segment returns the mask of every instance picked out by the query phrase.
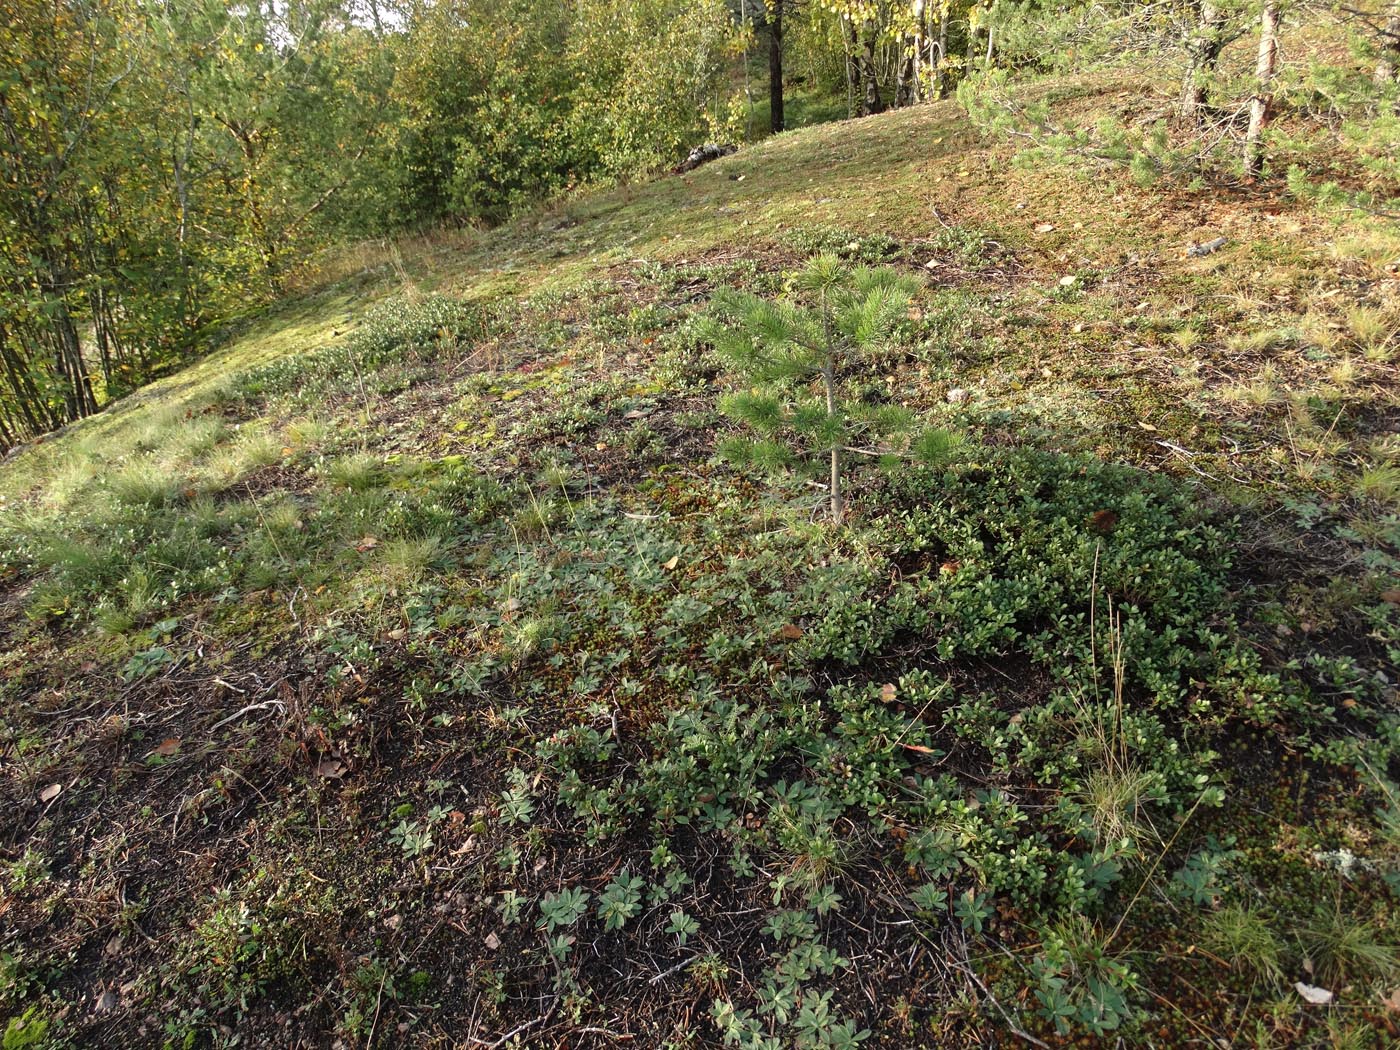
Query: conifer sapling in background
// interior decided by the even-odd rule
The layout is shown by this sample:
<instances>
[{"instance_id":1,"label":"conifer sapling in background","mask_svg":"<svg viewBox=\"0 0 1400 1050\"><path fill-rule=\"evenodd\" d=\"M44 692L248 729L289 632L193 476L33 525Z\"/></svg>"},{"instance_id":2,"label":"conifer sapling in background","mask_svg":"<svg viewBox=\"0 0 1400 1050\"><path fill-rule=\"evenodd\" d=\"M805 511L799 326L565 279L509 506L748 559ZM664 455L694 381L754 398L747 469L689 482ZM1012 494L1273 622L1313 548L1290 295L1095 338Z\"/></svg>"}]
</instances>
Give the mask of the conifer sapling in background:
<instances>
[{"instance_id":1,"label":"conifer sapling in background","mask_svg":"<svg viewBox=\"0 0 1400 1050\"><path fill-rule=\"evenodd\" d=\"M777 302L730 289L716 295L708 336L722 357L750 384L749 389L726 396L719 405L724 414L756 431L756 437L728 439L719 451L734 463L755 465L774 472L793 471L826 476L832 521L840 523L845 516L844 462L848 453L876 457L887 466L900 460L894 439L924 460L944 458L956 442L944 431L927 431L911 442L914 415L903 406L869 404L853 388L865 355L887 343L907 313L918 282L887 267L848 267L832 254L815 255L796 276L791 295Z\"/></svg>"}]
</instances>

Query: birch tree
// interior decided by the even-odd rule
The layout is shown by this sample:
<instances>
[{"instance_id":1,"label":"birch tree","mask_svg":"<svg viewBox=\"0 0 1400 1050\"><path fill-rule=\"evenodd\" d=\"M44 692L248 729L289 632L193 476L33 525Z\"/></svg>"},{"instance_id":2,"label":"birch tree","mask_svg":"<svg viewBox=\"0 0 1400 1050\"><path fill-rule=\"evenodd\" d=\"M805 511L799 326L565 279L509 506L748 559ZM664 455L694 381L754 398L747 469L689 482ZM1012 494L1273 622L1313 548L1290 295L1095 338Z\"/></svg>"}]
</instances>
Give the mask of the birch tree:
<instances>
[{"instance_id":1,"label":"birch tree","mask_svg":"<svg viewBox=\"0 0 1400 1050\"><path fill-rule=\"evenodd\" d=\"M1273 88L1278 59L1278 38L1281 16L1279 0L1264 0L1261 14L1259 44L1255 75L1255 87L1249 109L1249 122L1244 145L1244 166L1247 175L1257 178L1262 174L1264 160L1263 133L1271 116L1273 100Z\"/></svg>"}]
</instances>

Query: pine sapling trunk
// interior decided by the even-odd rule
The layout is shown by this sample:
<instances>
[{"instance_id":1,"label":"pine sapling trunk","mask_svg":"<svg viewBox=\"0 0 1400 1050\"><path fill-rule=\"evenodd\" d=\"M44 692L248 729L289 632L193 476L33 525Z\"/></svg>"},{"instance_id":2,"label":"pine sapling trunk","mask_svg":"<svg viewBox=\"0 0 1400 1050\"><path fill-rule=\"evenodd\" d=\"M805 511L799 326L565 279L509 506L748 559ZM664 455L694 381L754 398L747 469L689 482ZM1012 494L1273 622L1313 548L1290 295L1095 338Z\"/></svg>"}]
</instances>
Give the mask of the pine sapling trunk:
<instances>
[{"instance_id":1,"label":"pine sapling trunk","mask_svg":"<svg viewBox=\"0 0 1400 1050\"><path fill-rule=\"evenodd\" d=\"M830 501L832 518L835 523L840 524L844 516L844 500L841 485L841 464L840 459L841 447L838 441L830 447ZM829 356L823 372L826 389L828 414L834 417L836 413L835 382L833 364Z\"/></svg>"},{"instance_id":2,"label":"pine sapling trunk","mask_svg":"<svg viewBox=\"0 0 1400 1050\"><path fill-rule=\"evenodd\" d=\"M831 312L827 292L823 291L822 302L825 354L822 370L828 416L834 419L837 413L835 366L835 350ZM844 500L841 485L841 445L838 437L830 447L829 495L832 520L837 524L842 523L844 516Z\"/></svg>"}]
</instances>

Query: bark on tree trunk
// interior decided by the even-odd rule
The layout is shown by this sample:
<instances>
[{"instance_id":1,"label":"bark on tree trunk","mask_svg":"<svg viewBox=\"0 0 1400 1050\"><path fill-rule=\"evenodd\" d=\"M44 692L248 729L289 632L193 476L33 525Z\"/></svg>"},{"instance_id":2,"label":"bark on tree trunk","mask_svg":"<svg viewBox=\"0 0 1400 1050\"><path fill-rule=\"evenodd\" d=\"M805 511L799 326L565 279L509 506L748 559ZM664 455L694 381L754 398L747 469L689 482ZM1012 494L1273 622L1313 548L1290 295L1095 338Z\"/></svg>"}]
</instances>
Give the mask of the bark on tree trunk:
<instances>
[{"instance_id":1,"label":"bark on tree trunk","mask_svg":"<svg viewBox=\"0 0 1400 1050\"><path fill-rule=\"evenodd\" d=\"M855 102L859 94L860 86L860 77L857 58L858 42L857 32L851 19L843 17L843 21L846 31L846 77L847 85L848 117L854 117L857 113Z\"/></svg>"},{"instance_id":2,"label":"bark on tree trunk","mask_svg":"<svg viewBox=\"0 0 1400 1050\"><path fill-rule=\"evenodd\" d=\"M1395 80L1397 72L1400 67L1400 6L1397 6L1387 21L1384 29L1380 55L1374 75L1374 80L1377 85L1384 86Z\"/></svg>"},{"instance_id":3,"label":"bark on tree trunk","mask_svg":"<svg viewBox=\"0 0 1400 1050\"><path fill-rule=\"evenodd\" d=\"M900 73L896 91L895 102L896 109L910 106L915 100L917 80L916 74L914 52L911 51L905 55L901 64Z\"/></svg>"},{"instance_id":4,"label":"bark on tree trunk","mask_svg":"<svg viewBox=\"0 0 1400 1050\"><path fill-rule=\"evenodd\" d=\"M875 48L875 36L872 27L866 27L866 31L862 33L862 45L860 65L860 73L863 87L862 106L862 115L871 115L883 112L885 106L880 94L877 76Z\"/></svg>"},{"instance_id":5,"label":"bark on tree trunk","mask_svg":"<svg viewBox=\"0 0 1400 1050\"><path fill-rule=\"evenodd\" d=\"M77 332L65 304L58 300L50 304L54 312L45 335L55 374L63 380L64 422L70 422L92 414L96 409L95 401L82 357Z\"/></svg>"},{"instance_id":6,"label":"bark on tree trunk","mask_svg":"<svg viewBox=\"0 0 1400 1050\"><path fill-rule=\"evenodd\" d=\"M784 0L770 0L770 7L768 19L769 45L770 132L777 133L785 130L783 75L783 10Z\"/></svg>"},{"instance_id":7,"label":"bark on tree trunk","mask_svg":"<svg viewBox=\"0 0 1400 1050\"><path fill-rule=\"evenodd\" d=\"M925 96L924 86L925 80L923 69L925 41L927 34L927 14L926 9L921 2L917 7L916 16L916 27L913 39L913 53L914 98L916 102L922 102Z\"/></svg>"},{"instance_id":8,"label":"bark on tree trunk","mask_svg":"<svg viewBox=\"0 0 1400 1050\"><path fill-rule=\"evenodd\" d=\"M945 10L940 16L939 31L937 43L937 59L935 69L936 95L940 100L946 98L948 93L947 58L949 11Z\"/></svg>"},{"instance_id":9,"label":"bark on tree trunk","mask_svg":"<svg viewBox=\"0 0 1400 1050\"><path fill-rule=\"evenodd\" d=\"M1259 48L1256 69L1256 89L1250 105L1250 119L1245 142L1245 170L1247 175L1257 178L1261 175L1264 161L1262 135L1271 115L1272 97L1272 84L1277 66L1278 36L1280 17L1277 0L1266 0L1262 13Z\"/></svg>"},{"instance_id":10,"label":"bark on tree trunk","mask_svg":"<svg viewBox=\"0 0 1400 1050\"><path fill-rule=\"evenodd\" d=\"M1202 0L1197 7L1198 21L1188 45L1188 67L1184 77L1178 113L1184 123L1200 124L1204 118L1208 94L1208 79L1215 71L1224 43L1223 35L1224 19L1217 5L1211 0Z\"/></svg>"},{"instance_id":11,"label":"bark on tree trunk","mask_svg":"<svg viewBox=\"0 0 1400 1050\"><path fill-rule=\"evenodd\" d=\"M41 433L45 428L37 413L43 412L44 408L40 395L31 377L27 366L12 349L9 342L10 334L5 327L0 326L0 363L3 363L7 380L27 430L31 435Z\"/></svg>"}]
</instances>

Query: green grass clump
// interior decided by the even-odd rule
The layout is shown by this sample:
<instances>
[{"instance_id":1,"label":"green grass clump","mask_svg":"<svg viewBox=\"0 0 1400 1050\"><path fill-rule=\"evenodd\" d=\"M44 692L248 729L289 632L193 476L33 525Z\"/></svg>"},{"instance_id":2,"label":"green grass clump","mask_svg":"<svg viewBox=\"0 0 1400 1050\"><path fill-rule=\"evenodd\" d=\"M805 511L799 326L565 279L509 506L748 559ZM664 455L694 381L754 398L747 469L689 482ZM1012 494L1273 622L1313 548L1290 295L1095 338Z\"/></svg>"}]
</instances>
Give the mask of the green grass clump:
<instances>
[{"instance_id":1,"label":"green grass clump","mask_svg":"<svg viewBox=\"0 0 1400 1050\"><path fill-rule=\"evenodd\" d=\"M1260 910L1230 903L1209 916L1205 924L1205 946L1232 966L1261 980L1274 984L1282 983L1285 975L1285 945Z\"/></svg>"},{"instance_id":2,"label":"green grass clump","mask_svg":"<svg viewBox=\"0 0 1400 1050\"><path fill-rule=\"evenodd\" d=\"M1318 905L1310 918L1295 930L1301 952L1321 981L1330 986L1339 986L1350 980L1365 980L1393 977L1400 967L1396 944L1370 919L1352 913L1344 906L1340 892L1332 902Z\"/></svg>"},{"instance_id":3,"label":"green grass clump","mask_svg":"<svg viewBox=\"0 0 1400 1050\"><path fill-rule=\"evenodd\" d=\"M383 462L378 458L368 454L357 454L333 460L325 466L325 474L330 483L338 487L352 492L361 493L367 492L383 484L388 479Z\"/></svg>"},{"instance_id":4,"label":"green grass clump","mask_svg":"<svg viewBox=\"0 0 1400 1050\"><path fill-rule=\"evenodd\" d=\"M371 310L361 325L343 339L325 347L278 359L241 372L225 394L246 403L291 395L308 404L338 394L362 393L367 385L379 381L377 374L412 360L425 361L466 351L486 330L486 319L478 308L437 294L426 297L397 297Z\"/></svg>"},{"instance_id":5,"label":"green grass clump","mask_svg":"<svg viewBox=\"0 0 1400 1050\"><path fill-rule=\"evenodd\" d=\"M127 506L157 508L163 507L178 499L185 482L153 462L137 462L121 470L109 477L108 486L111 494L119 503Z\"/></svg>"}]
</instances>

